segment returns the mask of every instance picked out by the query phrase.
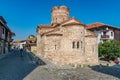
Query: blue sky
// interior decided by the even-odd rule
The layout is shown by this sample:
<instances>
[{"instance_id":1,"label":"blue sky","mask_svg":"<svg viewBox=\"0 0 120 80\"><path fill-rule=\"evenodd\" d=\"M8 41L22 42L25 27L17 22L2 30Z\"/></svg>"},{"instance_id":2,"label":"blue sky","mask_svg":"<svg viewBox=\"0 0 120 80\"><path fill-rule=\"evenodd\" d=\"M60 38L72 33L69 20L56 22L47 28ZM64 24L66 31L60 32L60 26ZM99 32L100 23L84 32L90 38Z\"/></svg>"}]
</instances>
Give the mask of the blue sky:
<instances>
[{"instance_id":1,"label":"blue sky","mask_svg":"<svg viewBox=\"0 0 120 80\"><path fill-rule=\"evenodd\" d=\"M7 22L8 25L10 29L14 32L15 32L16 36L13 38L16 40L20 39L24 40L25 39L31 34L32 34L36 35L36 31L37 25L42 24L50 24L51 22L51 10L53 6L56 6L65 5L70 8L70 16L76 18L85 24L91 24L89 23L99 22L115 26L120 27L120 0L0 0L0 16L3 16Z\"/></svg>"}]
</instances>

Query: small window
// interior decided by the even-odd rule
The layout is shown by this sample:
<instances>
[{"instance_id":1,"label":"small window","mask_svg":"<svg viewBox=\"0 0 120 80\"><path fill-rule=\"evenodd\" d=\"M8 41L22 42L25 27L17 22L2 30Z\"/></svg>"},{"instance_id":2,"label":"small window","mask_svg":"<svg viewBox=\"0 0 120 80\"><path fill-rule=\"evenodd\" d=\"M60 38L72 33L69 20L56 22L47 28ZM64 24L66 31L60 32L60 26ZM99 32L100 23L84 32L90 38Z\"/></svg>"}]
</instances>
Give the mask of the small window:
<instances>
[{"instance_id":1,"label":"small window","mask_svg":"<svg viewBox=\"0 0 120 80\"><path fill-rule=\"evenodd\" d=\"M72 48L75 48L75 42L72 42Z\"/></svg>"},{"instance_id":2,"label":"small window","mask_svg":"<svg viewBox=\"0 0 120 80\"><path fill-rule=\"evenodd\" d=\"M57 22L57 17L56 19L56 24Z\"/></svg>"},{"instance_id":3,"label":"small window","mask_svg":"<svg viewBox=\"0 0 120 80\"><path fill-rule=\"evenodd\" d=\"M113 32L111 32L111 36L113 36Z\"/></svg>"},{"instance_id":4,"label":"small window","mask_svg":"<svg viewBox=\"0 0 120 80\"><path fill-rule=\"evenodd\" d=\"M56 49L56 44L55 46L55 51Z\"/></svg>"},{"instance_id":5,"label":"small window","mask_svg":"<svg viewBox=\"0 0 120 80\"><path fill-rule=\"evenodd\" d=\"M79 48L79 42L77 42L77 48Z\"/></svg>"},{"instance_id":6,"label":"small window","mask_svg":"<svg viewBox=\"0 0 120 80\"><path fill-rule=\"evenodd\" d=\"M81 49L82 47L82 40L81 42Z\"/></svg>"}]
</instances>

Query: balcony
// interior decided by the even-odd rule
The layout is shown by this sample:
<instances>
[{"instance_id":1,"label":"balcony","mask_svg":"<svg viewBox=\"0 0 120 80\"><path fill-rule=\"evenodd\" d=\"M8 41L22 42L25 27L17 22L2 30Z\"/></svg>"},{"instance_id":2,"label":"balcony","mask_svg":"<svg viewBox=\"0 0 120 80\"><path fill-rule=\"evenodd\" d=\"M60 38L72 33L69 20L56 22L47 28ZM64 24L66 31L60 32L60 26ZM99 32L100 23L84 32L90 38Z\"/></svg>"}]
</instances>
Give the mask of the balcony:
<instances>
[{"instance_id":1,"label":"balcony","mask_svg":"<svg viewBox=\"0 0 120 80\"><path fill-rule=\"evenodd\" d=\"M109 39L109 35L101 35L101 38L104 39Z\"/></svg>"}]
</instances>

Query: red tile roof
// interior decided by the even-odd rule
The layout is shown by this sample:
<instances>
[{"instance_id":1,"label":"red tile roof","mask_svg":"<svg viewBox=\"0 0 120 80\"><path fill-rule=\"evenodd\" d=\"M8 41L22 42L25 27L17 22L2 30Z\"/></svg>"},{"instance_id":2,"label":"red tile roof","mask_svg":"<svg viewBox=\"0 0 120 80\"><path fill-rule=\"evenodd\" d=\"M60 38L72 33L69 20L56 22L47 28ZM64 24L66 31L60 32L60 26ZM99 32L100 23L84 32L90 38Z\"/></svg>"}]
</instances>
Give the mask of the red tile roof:
<instances>
[{"instance_id":1,"label":"red tile roof","mask_svg":"<svg viewBox=\"0 0 120 80\"><path fill-rule=\"evenodd\" d=\"M61 29L59 28L57 29L56 29L43 33L43 35L46 34L59 30Z\"/></svg>"},{"instance_id":2,"label":"red tile roof","mask_svg":"<svg viewBox=\"0 0 120 80\"><path fill-rule=\"evenodd\" d=\"M62 36L64 34L54 33L52 34L48 34L45 36Z\"/></svg>"},{"instance_id":3,"label":"red tile roof","mask_svg":"<svg viewBox=\"0 0 120 80\"><path fill-rule=\"evenodd\" d=\"M58 30L59 28L56 27L60 27L58 26L63 24L65 26L66 25L83 25L83 23L78 20L74 18L70 18L70 19L64 21L59 24L55 23L53 23L50 25L39 25L37 28L37 32L39 27L39 29L50 29L52 30L44 33L43 32L43 36L45 34L47 34L54 31ZM65 24L63 23L69 22L71 20L75 20L77 22L72 22ZM56 28L57 29L52 29L52 28Z\"/></svg>"},{"instance_id":4,"label":"red tile roof","mask_svg":"<svg viewBox=\"0 0 120 80\"><path fill-rule=\"evenodd\" d=\"M88 24L86 27L86 29L93 29L102 27L106 27L104 26L116 29L119 29L120 31L120 28L113 26L101 23L97 22L96 22L92 24Z\"/></svg>"},{"instance_id":5,"label":"red tile roof","mask_svg":"<svg viewBox=\"0 0 120 80\"><path fill-rule=\"evenodd\" d=\"M49 25L38 25L37 28L36 32L38 32L39 29L50 29L55 28L53 26Z\"/></svg>"},{"instance_id":6,"label":"red tile roof","mask_svg":"<svg viewBox=\"0 0 120 80\"><path fill-rule=\"evenodd\" d=\"M87 28L85 29L89 29L101 27L105 26L106 25L101 23L95 22L97 23L89 24L85 27Z\"/></svg>"},{"instance_id":7,"label":"red tile roof","mask_svg":"<svg viewBox=\"0 0 120 80\"><path fill-rule=\"evenodd\" d=\"M52 26L48 25L39 25L38 28L52 28Z\"/></svg>"},{"instance_id":8,"label":"red tile roof","mask_svg":"<svg viewBox=\"0 0 120 80\"><path fill-rule=\"evenodd\" d=\"M47 29L55 28L55 27L65 23L71 20L75 20L79 22L80 23L73 23L75 22L69 23L70 25L73 24L84 24L78 20L74 18L70 18L70 19L64 21L59 24L55 23L50 24L52 25L39 25L38 28L42 28Z\"/></svg>"},{"instance_id":9,"label":"red tile roof","mask_svg":"<svg viewBox=\"0 0 120 80\"><path fill-rule=\"evenodd\" d=\"M84 25L80 23L70 22L72 23L64 24L64 26L69 25Z\"/></svg>"},{"instance_id":10,"label":"red tile roof","mask_svg":"<svg viewBox=\"0 0 120 80\"><path fill-rule=\"evenodd\" d=\"M70 18L70 19L63 21L61 24L68 22L68 21L73 20L77 21L81 24L84 24L75 18Z\"/></svg>"}]
</instances>

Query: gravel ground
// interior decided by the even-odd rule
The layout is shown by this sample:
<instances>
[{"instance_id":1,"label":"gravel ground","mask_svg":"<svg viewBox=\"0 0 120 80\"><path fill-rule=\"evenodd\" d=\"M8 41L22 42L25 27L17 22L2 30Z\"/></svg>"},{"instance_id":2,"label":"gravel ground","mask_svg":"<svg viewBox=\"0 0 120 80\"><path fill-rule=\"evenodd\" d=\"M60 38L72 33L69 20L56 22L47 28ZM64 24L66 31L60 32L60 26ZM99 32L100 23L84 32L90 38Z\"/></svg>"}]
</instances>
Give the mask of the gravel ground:
<instances>
[{"instance_id":1,"label":"gravel ground","mask_svg":"<svg viewBox=\"0 0 120 80\"><path fill-rule=\"evenodd\" d=\"M52 72L50 73L53 74L57 79L55 80L120 80L120 69L115 68L111 67L102 67L95 66L95 67L88 68L90 67L83 68L71 69L55 69L51 71L48 72Z\"/></svg>"},{"instance_id":2,"label":"gravel ground","mask_svg":"<svg viewBox=\"0 0 120 80\"><path fill-rule=\"evenodd\" d=\"M120 80L120 65L113 66L109 67L105 66L97 66L89 67L79 68L81 67L75 68L68 68L70 69L64 68L56 67L49 64L50 65L40 66L29 75L27 76L26 77L24 80Z\"/></svg>"}]
</instances>

